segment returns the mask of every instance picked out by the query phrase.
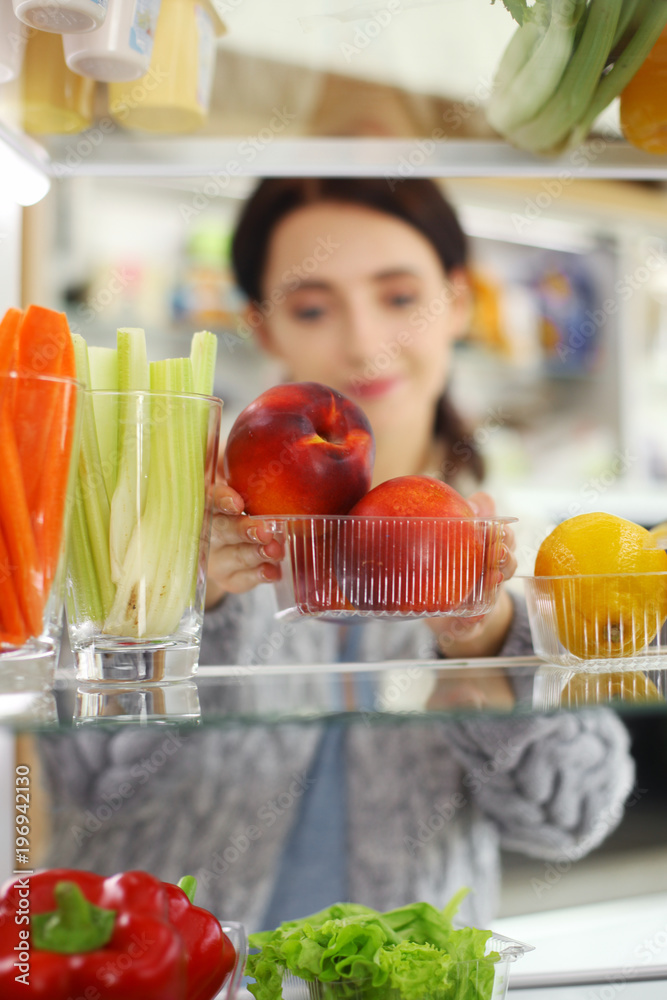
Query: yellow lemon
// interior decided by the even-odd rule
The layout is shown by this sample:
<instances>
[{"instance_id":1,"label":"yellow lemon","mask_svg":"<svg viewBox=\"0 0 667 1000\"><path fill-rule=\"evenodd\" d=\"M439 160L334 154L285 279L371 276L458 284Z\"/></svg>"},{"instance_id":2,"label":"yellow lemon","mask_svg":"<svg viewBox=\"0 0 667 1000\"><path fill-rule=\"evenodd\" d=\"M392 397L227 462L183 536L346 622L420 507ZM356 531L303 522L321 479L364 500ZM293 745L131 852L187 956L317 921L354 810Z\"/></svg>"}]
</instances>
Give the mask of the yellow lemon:
<instances>
[{"instance_id":1,"label":"yellow lemon","mask_svg":"<svg viewBox=\"0 0 667 1000\"><path fill-rule=\"evenodd\" d=\"M561 695L561 704L565 707L578 707L589 704L603 704L618 700L634 703L653 702L665 700L655 685L644 673L636 671L609 673L579 673L570 679Z\"/></svg>"},{"instance_id":2,"label":"yellow lemon","mask_svg":"<svg viewBox=\"0 0 667 1000\"><path fill-rule=\"evenodd\" d=\"M556 578L550 581L550 592L555 612L559 641L575 656L585 659L615 658L634 655L652 641L667 616L667 552L656 547L655 536L635 523L607 513L597 512L575 516L559 524L544 541L537 552L535 576Z\"/></svg>"}]
</instances>

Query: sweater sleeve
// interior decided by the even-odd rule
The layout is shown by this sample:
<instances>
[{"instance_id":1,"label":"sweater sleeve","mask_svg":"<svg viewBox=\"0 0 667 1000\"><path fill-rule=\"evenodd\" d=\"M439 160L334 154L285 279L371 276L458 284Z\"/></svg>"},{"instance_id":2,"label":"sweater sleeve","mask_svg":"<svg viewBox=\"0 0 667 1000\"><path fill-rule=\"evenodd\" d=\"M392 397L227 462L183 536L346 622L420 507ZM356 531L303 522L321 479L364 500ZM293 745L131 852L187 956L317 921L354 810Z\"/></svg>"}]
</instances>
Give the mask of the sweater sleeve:
<instances>
[{"instance_id":1,"label":"sweater sleeve","mask_svg":"<svg viewBox=\"0 0 667 1000\"><path fill-rule=\"evenodd\" d=\"M511 593L510 595L513 606L513 615L511 624L499 654L502 657L513 657L534 655L534 651L526 604L523 598Z\"/></svg>"},{"instance_id":2,"label":"sweater sleeve","mask_svg":"<svg viewBox=\"0 0 667 1000\"><path fill-rule=\"evenodd\" d=\"M217 666L217 665L238 663L244 617L247 612L245 596L229 594L219 603L205 613L203 624L199 664Z\"/></svg>"},{"instance_id":3,"label":"sweater sleeve","mask_svg":"<svg viewBox=\"0 0 667 1000\"><path fill-rule=\"evenodd\" d=\"M462 721L448 728L448 742L464 769L463 782L486 815L496 824L503 847L540 857L577 859L600 844L621 820L625 802L633 786L635 773L628 732L618 717L608 708L549 716L532 715L510 719L471 719Z\"/></svg>"}]
</instances>

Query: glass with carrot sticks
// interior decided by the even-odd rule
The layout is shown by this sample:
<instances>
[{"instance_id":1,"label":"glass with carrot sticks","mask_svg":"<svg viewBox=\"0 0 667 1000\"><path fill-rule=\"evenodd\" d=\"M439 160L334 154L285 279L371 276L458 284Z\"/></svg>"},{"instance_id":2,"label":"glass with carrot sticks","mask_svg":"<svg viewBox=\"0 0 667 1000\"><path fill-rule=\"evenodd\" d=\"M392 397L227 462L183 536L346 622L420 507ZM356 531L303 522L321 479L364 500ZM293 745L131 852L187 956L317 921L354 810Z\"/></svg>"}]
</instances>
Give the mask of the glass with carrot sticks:
<instances>
[{"instance_id":1,"label":"glass with carrot sticks","mask_svg":"<svg viewBox=\"0 0 667 1000\"><path fill-rule=\"evenodd\" d=\"M37 373L42 350L46 367L53 349L47 333L45 340L33 340L27 365L18 355L3 369L0 362L0 689L4 692L52 685L61 638L67 539L73 496L79 443L82 385L71 375ZM17 324L24 320L17 309Z\"/></svg>"}]
</instances>

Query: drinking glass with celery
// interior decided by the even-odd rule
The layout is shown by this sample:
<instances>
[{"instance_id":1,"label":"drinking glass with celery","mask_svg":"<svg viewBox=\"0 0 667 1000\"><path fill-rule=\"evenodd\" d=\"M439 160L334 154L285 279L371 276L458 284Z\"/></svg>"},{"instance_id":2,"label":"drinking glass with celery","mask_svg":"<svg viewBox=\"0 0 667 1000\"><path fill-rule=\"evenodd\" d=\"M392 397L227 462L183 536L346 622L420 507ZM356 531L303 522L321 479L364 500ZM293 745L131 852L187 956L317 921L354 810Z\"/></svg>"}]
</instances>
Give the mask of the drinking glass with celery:
<instances>
[{"instance_id":1,"label":"drinking glass with celery","mask_svg":"<svg viewBox=\"0 0 667 1000\"><path fill-rule=\"evenodd\" d=\"M73 336L77 374L86 387L81 447L70 543L67 604L70 638L78 665L86 664L79 676L106 678L93 663L95 645L111 654L121 645L167 642L171 646L199 642L211 515L207 489L214 479L222 402L212 397L217 338L209 332L194 333L189 357L148 362L143 329L118 329L116 349L88 346L81 336Z\"/></svg>"}]
</instances>

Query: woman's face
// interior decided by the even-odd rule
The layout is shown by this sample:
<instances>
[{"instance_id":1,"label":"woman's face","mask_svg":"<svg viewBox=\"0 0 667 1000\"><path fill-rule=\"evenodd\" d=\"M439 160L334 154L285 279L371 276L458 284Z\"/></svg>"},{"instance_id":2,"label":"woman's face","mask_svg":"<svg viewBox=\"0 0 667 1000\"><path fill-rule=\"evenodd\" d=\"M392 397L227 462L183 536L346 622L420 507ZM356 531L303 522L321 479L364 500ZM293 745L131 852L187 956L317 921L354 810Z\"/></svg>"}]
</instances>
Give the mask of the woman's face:
<instances>
[{"instance_id":1,"label":"woman's face","mask_svg":"<svg viewBox=\"0 0 667 1000\"><path fill-rule=\"evenodd\" d=\"M284 362L290 379L322 382L342 392L362 407L376 432L394 426L409 412L433 420L433 409L447 378L452 341L463 333L468 316L469 299L463 271L446 275L432 245L420 232L399 219L361 206L328 202L297 209L279 223L271 238L263 283L262 322L256 329L262 345Z\"/></svg>"}]
</instances>

